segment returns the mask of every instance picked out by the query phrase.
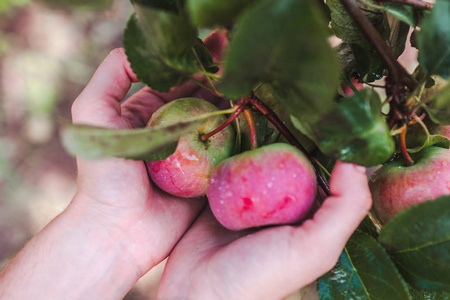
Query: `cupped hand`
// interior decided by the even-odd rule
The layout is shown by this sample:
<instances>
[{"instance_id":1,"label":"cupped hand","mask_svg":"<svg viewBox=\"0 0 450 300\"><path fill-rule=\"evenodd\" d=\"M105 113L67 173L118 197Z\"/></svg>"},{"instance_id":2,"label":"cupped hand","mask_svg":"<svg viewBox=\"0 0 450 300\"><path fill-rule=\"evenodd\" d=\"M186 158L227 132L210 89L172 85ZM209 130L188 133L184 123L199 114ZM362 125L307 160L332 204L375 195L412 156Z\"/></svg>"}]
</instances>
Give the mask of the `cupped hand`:
<instances>
[{"instance_id":1,"label":"cupped hand","mask_svg":"<svg viewBox=\"0 0 450 300\"><path fill-rule=\"evenodd\" d=\"M280 226L257 230L249 230L238 232L229 231L220 225L214 218L210 209L206 207L200 216L177 245L170 256L164 272L158 292L158 298L166 300L177 299L260 299L282 299L321 276L334 266L348 239L371 208L371 197L364 168L355 165L338 162L333 171L330 183L331 195L312 218L305 221L299 226Z\"/></svg>"},{"instance_id":2,"label":"cupped hand","mask_svg":"<svg viewBox=\"0 0 450 300\"><path fill-rule=\"evenodd\" d=\"M71 205L78 208L91 215L94 222L110 228L111 236L120 239L137 265L141 276L167 256L175 244L205 205L205 199L181 199L167 194L154 187L150 182L144 162L115 158L107 158L99 160L87 160L79 158L77 162L78 168L78 191ZM158 93L148 88L144 88L124 101L123 100L133 83L139 81L131 69L123 49L116 49L111 52L98 69L90 82L74 103L72 109L73 123L78 124L86 124L119 129L129 129L145 127L152 113L164 103L177 98L190 96L202 97L213 101L213 97L193 83L188 82L168 93ZM204 42L215 58L219 59L226 40L224 35L214 32Z\"/></svg>"}]
</instances>

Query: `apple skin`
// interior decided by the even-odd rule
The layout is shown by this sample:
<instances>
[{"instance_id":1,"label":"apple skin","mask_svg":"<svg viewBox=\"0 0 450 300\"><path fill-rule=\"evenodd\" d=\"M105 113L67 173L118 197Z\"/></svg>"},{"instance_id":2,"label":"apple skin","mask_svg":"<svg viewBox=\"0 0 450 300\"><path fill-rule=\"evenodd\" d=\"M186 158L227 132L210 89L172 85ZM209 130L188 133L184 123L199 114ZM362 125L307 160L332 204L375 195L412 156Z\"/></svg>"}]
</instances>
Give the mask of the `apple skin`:
<instances>
[{"instance_id":1,"label":"apple skin","mask_svg":"<svg viewBox=\"0 0 450 300\"><path fill-rule=\"evenodd\" d=\"M436 133L441 135L445 136L450 139L450 126L443 126L439 127L436 131Z\"/></svg>"},{"instance_id":2,"label":"apple skin","mask_svg":"<svg viewBox=\"0 0 450 300\"><path fill-rule=\"evenodd\" d=\"M348 85L346 84L341 84L341 88L343 93L345 97L349 97L353 95L354 93L353 89ZM364 84L363 83L359 83L357 78L352 77L351 80L351 81L353 85L358 91L362 89L364 86Z\"/></svg>"},{"instance_id":3,"label":"apple skin","mask_svg":"<svg viewBox=\"0 0 450 300\"><path fill-rule=\"evenodd\" d=\"M202 135L211 131L227 120L223 115L210 118L195 132L184 135L179 139L175 152L164 160L154 161L147 161L148 171L153 182L159 187L166 192L173 195L186 198L193 198L205 195L209 177L214 166L224 159L232 155L234 150L235 138L234 132L231 126L228 126L210 138L205 142L200 139ZM183 119L219 110L214 105L202 99L196 98L182 98L168 103L159 108L152 116L147 127L167 126L178 122Z\"/></svg>"},{"instance_id":4,"label":"apple skin","mask_svg":"<svg viewBox=\"0 0 450 300\"><path fill-rule=\"evenodd\" d=\"M375 172L371 177L369 183L373 199L373 204L371 215L383 225L387 223L396 215L410 206L445 195L450 195L450 150L438 147L431 147L411 156L415 159L415 164L411 166L406 166L403 161L403 158L397 159L384 165Z\"/></svg>"},{"instance_id":5,"label":"apple skin","mask_svg":"<svg viewBox=\"0 0 450 300\"><path fill-rule=\"evenodd\" d=\"M210 179L207 194L208 200L213 213L218 221L225 227L231 230L240 230L248 228L276 224L286 224L298 222L304 218L310 210L313 204L317 190L316 175L308 159L296 148L288 144L276 143L239 154L223 161L213 169Z\"/></svg>"}]
</instances>

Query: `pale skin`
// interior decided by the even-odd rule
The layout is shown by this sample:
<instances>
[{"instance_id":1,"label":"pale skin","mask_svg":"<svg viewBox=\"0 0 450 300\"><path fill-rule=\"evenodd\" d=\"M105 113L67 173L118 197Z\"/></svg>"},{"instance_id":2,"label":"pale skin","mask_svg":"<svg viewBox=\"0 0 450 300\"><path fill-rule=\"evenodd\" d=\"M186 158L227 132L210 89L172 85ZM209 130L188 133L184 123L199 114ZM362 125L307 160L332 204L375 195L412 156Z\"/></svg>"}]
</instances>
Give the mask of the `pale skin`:
<instances>
[{"instance_id":1,"label":"pale skin","mask_svg":"<svg viewBox=\"0 0 450 300\"><path fill-rule=\"evenodd\" d=\"M143 162L114 158L106 158L97 161L77 159L78 173L78 189L72 201L64 211L28 242L12 261L0 274L0 299L122 299L140 277L169 256L158 291L158 299L281 299L315 280L334 266L346 242L367 213L372 203L364 168L355 165L338 162L333 171L330 186L332 194L312 218L296 226L281 226L237 232L226 230L215 220L204 199L181 199L162 192L150 182ZM153 112L165 102L184 96L196 96L214 100L206 92L191 82L185 84L167 94L161 94L145 88L121 103L132 83L138 81L131 69L122 49L115 49L102 63L85 89L75 101L72 108L73 123L126 129L144 127ZM215 58L220 57L225 41L222 35L215 33L205 42Z\"/></svg>"}]
</instances>

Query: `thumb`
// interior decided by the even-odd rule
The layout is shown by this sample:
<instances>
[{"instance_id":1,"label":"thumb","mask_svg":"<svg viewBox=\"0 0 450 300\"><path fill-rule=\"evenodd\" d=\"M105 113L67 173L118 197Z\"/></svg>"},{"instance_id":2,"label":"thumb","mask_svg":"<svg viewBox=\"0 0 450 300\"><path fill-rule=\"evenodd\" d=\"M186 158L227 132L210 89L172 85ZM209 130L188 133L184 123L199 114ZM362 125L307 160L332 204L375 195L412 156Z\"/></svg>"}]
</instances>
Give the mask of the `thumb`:
<instances>
[{"instance_id":1,"label":"thumb","mask_svg":"<svg viewBox=\"0 0 450 300\"><path fill-rule=\"evenodd\" d=\"M314 218L308 225L308 233L323 241L337 249L336 255L338 256L352 234L364 218L368 213L372 204L371 194L368 185L368 181L365 168L354 164L338 162L337 163L331 175L330 188L332 196L328 197L320 209L315 213Z\"/></svg>"}]
</instances>

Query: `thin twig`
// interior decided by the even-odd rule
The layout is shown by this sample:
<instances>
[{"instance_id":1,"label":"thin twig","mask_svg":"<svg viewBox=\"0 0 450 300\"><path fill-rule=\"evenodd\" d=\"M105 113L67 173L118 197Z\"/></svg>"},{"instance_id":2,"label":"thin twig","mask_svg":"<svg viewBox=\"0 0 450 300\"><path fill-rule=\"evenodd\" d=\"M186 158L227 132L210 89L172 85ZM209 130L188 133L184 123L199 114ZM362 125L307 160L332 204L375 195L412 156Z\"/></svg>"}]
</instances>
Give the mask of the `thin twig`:
<instances>
[{"instance_id":1,"label":"thin twig","mask_svg":"<svg viewBox=\"0 0 450 300\"><path fill-rule=\"evenodd\" d=\"M222 124L221 125L210 132L201 136L201 140L204 141L216 134L222 130L238 117L239 114L244 110L246 105L248 102L248 97L245 97L238 101L234 108L236 108L235 109L231 116Z\"/></svg>"},{"instance_id":2,"label":"thin twig","mask_svg":"<svg viewBox=\"0 0 450 300\"><path fill-rule=\"evenodd\" d=\"M203 65L194 47L192 47L192 50L195 57L200 67L203 74L206 78L209 84L216 94L218 91L211 79L211 78Z\"/></svg>"},{"instance_id":3,"label":"thin twig","mask_svg":"<svg viewBox=\"0 0 450 300\"><path fill-rule=\"evenodd\" d=\"M407 126L405 126L403 131L400 134L400 145L403 156L407 165L410 166L414 164L414 162L409 154L407 150L406 142L406 138Z\"/></svg>"},{"instance_id":4,"label":"thin twig","mask_svg":"<svg viewBox=\"0 0 450 300\"><path fill-rule=\"evenodd\" d=\"M250 136L250 142L251 148L252 150L257 148L258 147L256 131L254 120L252 114L251 109L252 108L248 107L244 109L243 113L248 125L249 132Z\"/></svg>"},{"instance_id":5,"label":"thin twig","mask_svg":"<svg viewBox=\"0 0 450 300\"><path fill-rule=\"evenodd\" d=\"M311 162L319 183L324 192L330 197L331 193L327 182L316 167L318 162L316 158L310 155L306 150L296 138L273 111L253 94L249 98L249 102L265 116L280 132L287 140L291 144L301 150L310 161Z\"/></svg>"}]
</instances>

